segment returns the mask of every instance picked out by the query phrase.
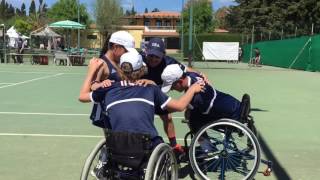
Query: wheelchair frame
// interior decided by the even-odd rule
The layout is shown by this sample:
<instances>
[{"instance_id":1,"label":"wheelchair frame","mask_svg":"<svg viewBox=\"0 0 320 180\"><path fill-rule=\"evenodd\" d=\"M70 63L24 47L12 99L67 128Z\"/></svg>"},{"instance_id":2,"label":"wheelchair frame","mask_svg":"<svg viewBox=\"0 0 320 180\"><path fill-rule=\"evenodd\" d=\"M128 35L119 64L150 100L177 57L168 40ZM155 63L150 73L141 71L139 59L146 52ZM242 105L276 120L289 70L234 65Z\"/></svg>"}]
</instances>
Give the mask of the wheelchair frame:
<instances>
[{"instance_id":1,"label":"wheelchair frame","mask_svg":"<svg viewBox=\"0 0 320 180\"><path fill-rule=\"evenodd\" d=\"M260 163L267 165L267 168L262 173L266 176L270 176L272 169L272 162L267 160L261 159L261 149L257 137L257 131L254 125L253 117L249 115L251 110L250 97L248 94L244 94L241 103L241 107L240 122L235 120L224 118L210 122L202 127L194 134L189 132L185 135L184 142L185 151L187 152L188 156L183 159L179 159L179 161L189 163L196 174L203 179L225 179L226 173L231 170L243 175L240 179L253 179L258 170ZM215 147L214 152L202 152L202 158L197 157L199 149L200 147L200 152L203 151L201 145L201 139L207 139L211 148ZM238 146L234 140L236 135L240 140L244 135L244 142L241 150ZM217 173L217 177L211 178L207 176L209 168ZM253 160L252 167L249 171L247 167L248 161ZM186 123L190 126L187 118L181 122ZM218 137L210 137L215 131ZM191 140L190 147L188 143L189 136ZM185 112L185 115L188 119L188 112ZM219 140L219 134L223 137ZM245 164L239 167L240 163ZM208 133L210 130L212 133ZM220 150L217 146L220 146ZM252 150L254 153L252 156ZM230 177L226 178L230 180Z\"/></svg>"},{"instance_id":2,"label":"wheelchair frame","mask_svg":"<svg viewBox=\"0 0 320 180\"><path fill-rule=\"evenodd\" d=\"M152 152L147 165L146 169L144 169L144 178L137 177L137 179L154 180L158 180L156 179L162 178L166 180L173 180L178 179L178 175L177 162L174 154L171 147L164 143L160 143L162 144L157 145L155 149ZM102 138L96 145L92 150L87 158L83 167L80 180L99 179L94 174L93 170L99 162L95 162L95 160L99 161L99 155L103 147L105 147L106 142L106 138ZM115 177L114 179L119 179Z\"/></svg>"},{"instance_id":3,"label":"wheelchair frame","mask_svg":"<svg viewBox=\"0 0 320 180\"><path fill-rule=\"evenodd\" d=\"M220 119L209 123L205 125L195 134L188 132L185 136L184 141L184 145L187 156L188 155L187 159L179 159L180 161L185 162L190 164L195 174L205 180L212 179L207 176L207 172L203 172L200 167L206 163L202 162L197 162L196 152L196 148L199 148L198 142L201 137L205 135L207 130L213 129L216 127L230 126L230 128L233 128L233 132L239 134L239 136L247 135L247 139L246 146L253 148L247 152L251 152L253 149L256 155L245 154L244 150L240 151L237 147L236 144L230 141L232 138L225 133L225 131L217 129L216 131L224 136L223 140L215 143L219 143L224 148L216 152L205 153L205 158L209 159L208 162L215 158L218 161L210 163L210 167L214 165L217 167L211 168L217 171L214 173L219 173L215 179L233 179L231 178L226 178L226 172L231 170L238 171L238 173L244 174L244 177L240 179L253 179L258 170L260 163L267 165L265 171L258 173L263 173L264 176L269 176L272 171L272 162L267 160L261 159L261 149L258 141L256 136L257 132L254 123L253 119L250 115L249 118L244 120L244 122L240 122L230 119ZM228 153L228 149L234 152L233 154L237 153L239 159L239 154L243 156L248 160L254 159L253 168L246 174L238 170L236 166L227 162L228 161L226 157L232 153ZM191 139L190 147L188 144L188 139ZM189 122L184 120L184 124ZM230 148L232 143L234 147ZM241 163L245 163L242 160ZM221 161L219 164L218 160ZM228 140L230 143L228 144Z\"/></svg>"}]
</instances>

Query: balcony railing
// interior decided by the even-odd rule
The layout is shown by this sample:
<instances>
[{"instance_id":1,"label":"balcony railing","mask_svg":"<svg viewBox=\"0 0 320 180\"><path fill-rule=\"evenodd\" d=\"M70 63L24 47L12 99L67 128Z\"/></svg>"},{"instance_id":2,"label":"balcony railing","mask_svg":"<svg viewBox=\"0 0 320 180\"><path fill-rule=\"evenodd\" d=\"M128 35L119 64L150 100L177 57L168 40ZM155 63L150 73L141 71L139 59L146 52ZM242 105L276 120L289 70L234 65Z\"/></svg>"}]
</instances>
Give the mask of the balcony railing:
<instances>
[{"instance_id":1,"label":"balcony railing","mask_svg":"<svg viewBox=\"0 0 320 180\"><path fill-rule=\"evenodd\" d=\"M175 32L181 27L179 26L145 26L145 31L155 31L153 32L158 31L162 31L171 32Z\"/></svg>"}]
</instances>

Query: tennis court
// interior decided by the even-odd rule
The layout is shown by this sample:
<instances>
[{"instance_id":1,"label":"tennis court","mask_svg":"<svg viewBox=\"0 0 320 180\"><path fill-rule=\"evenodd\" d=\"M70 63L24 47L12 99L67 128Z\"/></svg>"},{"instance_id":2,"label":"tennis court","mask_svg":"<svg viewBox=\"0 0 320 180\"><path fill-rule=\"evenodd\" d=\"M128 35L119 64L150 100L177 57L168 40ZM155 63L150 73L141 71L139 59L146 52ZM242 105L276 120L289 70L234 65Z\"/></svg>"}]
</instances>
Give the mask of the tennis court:
<instances>
[{"instance_id":1,"label":"tennis court","mask_svg":"<svg viewBox=\"0 0 320 180\"><path fill-rule=\"evenodd\" d=\"M0 64L0 141L1 145L0 152L0 179L13 180L22 180L26 179L35 180L41 179L52 180L70 180L79 179L82 166L89 152L102 136L102 131L90 124L88 117L91 110L91 104L83 104L77 101L79 90L87 70L85 66L78 67ZM257 175L256 179L261 180L266 179L270 180L277 179L316 179L320 176L318 151L320 151L320 140L318 131L320 127L319 117L320 91L320 74L316 73L269 67L250 68L245 64L209 63L202 63L199 70L207 74L211 82L217 89L231 94L240 99L245 92L251 95L253 114L259 133L259 138L265 157L274 161L275 165L273 175L265 178L261 173ZM178 138L182 139L187 129L186 125L181 123L182 113L173 113ZM159 130L163 135L161 121L158 117L155 121ZM170 94L176 97L177 93Z\"/></svg>"}]
</instances>

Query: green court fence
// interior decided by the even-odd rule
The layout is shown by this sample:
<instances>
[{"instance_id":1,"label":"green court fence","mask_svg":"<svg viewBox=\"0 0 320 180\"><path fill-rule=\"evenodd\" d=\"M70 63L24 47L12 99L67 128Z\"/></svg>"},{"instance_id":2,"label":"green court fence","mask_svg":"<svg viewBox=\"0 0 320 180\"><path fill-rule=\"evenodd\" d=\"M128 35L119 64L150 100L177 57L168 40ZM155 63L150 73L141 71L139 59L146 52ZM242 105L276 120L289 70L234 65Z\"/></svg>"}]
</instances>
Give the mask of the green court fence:
<instances>
[{"instance_id":1,"label":"green court fence","mask_svg":"<svg viewBox=\"0 0 320 180\"><path fill-rule=\"evenodd\" d=\"M252 44L247 44L243 46L243 50L244 54L243 58L244 62L248 62L254 55L253 48L259 48L261 55L261 60L262 64L267 65L279 67L296 69L310 71L320 71L320 35L316 35L314 36L306 36L298 38L288 39L283 40L265 41L259 42Z\"/></svg>"}]
</instances>

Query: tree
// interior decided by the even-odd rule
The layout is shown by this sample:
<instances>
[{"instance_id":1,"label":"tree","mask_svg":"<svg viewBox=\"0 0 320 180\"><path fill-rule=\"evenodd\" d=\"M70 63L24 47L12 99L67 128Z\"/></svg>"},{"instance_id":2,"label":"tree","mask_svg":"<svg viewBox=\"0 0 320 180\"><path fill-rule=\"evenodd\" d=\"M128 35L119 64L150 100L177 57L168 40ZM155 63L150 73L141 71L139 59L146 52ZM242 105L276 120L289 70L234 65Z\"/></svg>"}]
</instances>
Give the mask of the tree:
<instances>
[{"instance_id":1,"label":"tree","mask_svg":"<svg viewBox=\"0 0 320 180\"><path fill-rule=\"evenodd\" d=\"M22 18L17 18L15 21L14 25L17 31L21 33L22 34L29 34L33 29L33 25L31 24L25 19L26 17Z\"/></svg>"},{"instance_id":2,"label":"tree","mask_svg":"<svg viewBox=\"0 0 320 180\"><path fill-rule=\"evenodd\" d=\"M151 11L154 12L159 12L161 11L157 8L155 8Z\"/></svg>"},{"instance_id":3,"label":"tree","mask_svg":"<svg viewBox=\"0 0 320 180\"><path fill-rule=\"evenodd\" d=\"M189 32L189 18L190 8L192 4L193 6L193 26L195 29L195 33L197 33L212 32L214 28L213 17L213 11L210 3L206 0L199 0L195 3L188 3L186 7L183 11L182 14L184 22L183 31L184 33Z\"/></svg>"},{"instance_id":4,"label":"tree","mask_svg":"<svg viewBox=\"0 0 320 180\"><path fill-rule=\"evenodd\" d=\"M29 8L29 15L32 14L36 13L36 6L34 0L32 0Z\"/></svg>"},{"instance_id":5,"label":"tree","mask_svg":"<svg viewBox=\"0 0 320 180\"><path fill-rule=\"evenodd\" d=\"M120 25L124 24L123 23L122 16L123 18L123 11L118 0L96 0L95 13L97 27L101 32L105 33L105 38L111 33L119 29Z\"/></svg>"},{"instance_id":6,"label":"tree","mask_svg":"<svg viewBox=\"0 0 320 180\"><path fill-rule=\"evenodd\" d=\"M136 15L136 12L133 5L131 9L130 15L134 15L132 16Z\"/></svg>"},{"instance_id":7,"label":"tree","mask_svg":"<svg viewBox=\"0 0 320 180\"><path fill-rule=\"evenodd\" d=\"M77 0L61 0L59 1L52 5L53 6L49 9L47 14L48 18L54 21L65 20L69 20L77 22L78 20L78 5ZM80 23L84 24L88 24L89 22L89 16L85 5L84 4L80 4L80 9L79 7L80 13Z\"/></svg>"},{"instance_id":8,"label":"tree","mask_svg":"<svg viewBox=\"0 0 320 180\"><path fill-rule=\"evenodd\" d=\"M249 31L255 25L255 33L268 33L272 31L274 36L274 34L279 36L282 31L287 34L291 34L295 33L295 29L298 28L298 34L310 34L311 30L311 26L314 22L316 28L320 28L320 11L319 13L320 3L316 0L284 0L280 1L274 0L235 0L238 4L237 6L231 7L230 12L227 16L226 21L227 26L237 32L242 32Z\"/></svg>"},{"instance_id":9,"label":"tree","mask_svg":"<svg viewBox=\"0 0 320 180\"><path fill-rule=\"evenodd\" d=\"M22 3L20 11L21 12L21 16L26 16L26 8L24 3Z\"/></svg>"},{"instance_id":10,"label":"tree","mask_svg":"<svg viewBox=\"0 0 320 180\"><path fill-rule=\"evenodd\" d=\"M5 7L6 9L5 4L6 4L5 0L1 0L0 7L0 19L4 18L5 14L5 9L6 11Z\"/></svg>"},{"instance_id":11,"label":"tree","mask_svg":"<svg viewBox=\"0 0 320 180\"><path fill-rule=\"evenodd\" d=\"M216 27L224 29L226 28L226 17L230 10L230 8L226 7L221 7L223 8L219 8L214 14L215 14L215 23Z\"/></svg>"}]
</instances>

